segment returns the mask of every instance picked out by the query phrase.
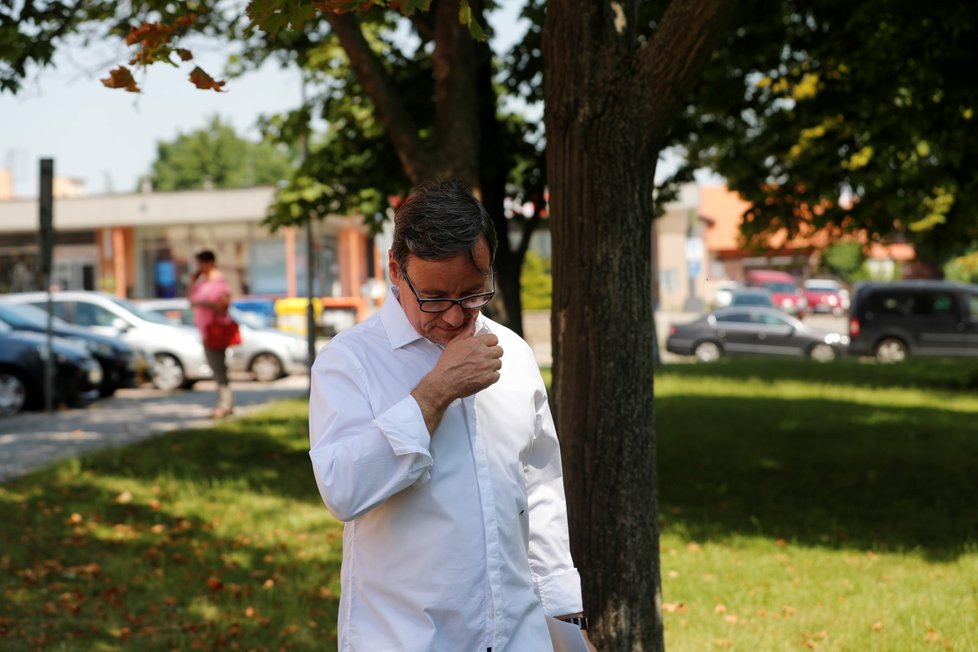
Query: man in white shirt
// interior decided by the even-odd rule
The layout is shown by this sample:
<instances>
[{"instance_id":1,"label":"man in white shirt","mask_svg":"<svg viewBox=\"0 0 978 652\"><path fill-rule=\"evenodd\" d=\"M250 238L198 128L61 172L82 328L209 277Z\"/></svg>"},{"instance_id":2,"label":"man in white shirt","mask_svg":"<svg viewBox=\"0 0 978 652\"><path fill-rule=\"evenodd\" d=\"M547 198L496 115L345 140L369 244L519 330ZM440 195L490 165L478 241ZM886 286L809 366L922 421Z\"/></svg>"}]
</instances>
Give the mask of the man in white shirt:
<instances>
[{"instance_id":1,"label":"man in white shirt","mask_svg":"<svg viewBox=\"0 0 978 652\"><path fill-rule=\"evenodd\" d=\"M337 335L318 357L313 367L310 403L310 453L318 488L331 514L345 522L338 633L341 652L538 652L552 649L545 615L579 622L584 628L580 580L570 555L559 448L543 382L529 346L513 332L479 313L494 295L492 263L496 247L495 230L483 207L463 184L452 181L421 185L397 211L389 267L393 286L380 310L362 323Z\"/></svg>"}]
</instances>

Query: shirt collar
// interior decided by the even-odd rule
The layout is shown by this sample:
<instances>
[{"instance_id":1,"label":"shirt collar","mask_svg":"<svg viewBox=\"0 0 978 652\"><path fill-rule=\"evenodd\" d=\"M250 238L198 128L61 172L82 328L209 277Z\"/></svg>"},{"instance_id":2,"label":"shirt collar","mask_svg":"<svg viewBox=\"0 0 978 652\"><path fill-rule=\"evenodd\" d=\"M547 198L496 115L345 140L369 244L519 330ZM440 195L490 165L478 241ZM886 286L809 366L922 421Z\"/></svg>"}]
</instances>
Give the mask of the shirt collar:
<instances>
[{"instance_id":1,"label":"shirt collar","mask_svg":"<svg viewBox=\"0 0 978 652\"><path fill-rule=\"evenodd\" d=\"M407 345L419 339L425 339L415 329L408 320L392 286L389 290L386 298L379 311L380 316L391 344L392 349L397 349Z\"/></svg>"},{"instance_id":2,"label":"shirt collar","mask_svg":"<svg viewBox=\"0 0 978 652\"><path fill-rule=\"evenodd\" d=\"M418 340L429 341L423 335L419 334L409 321L392 287L388 292L387 296L379 311L380 318L390 341L392 349L399 349ZM487 327L484 316L480 313L477 317L476 328L477 333L487 332Z\"/></svg>"}]
</instances>

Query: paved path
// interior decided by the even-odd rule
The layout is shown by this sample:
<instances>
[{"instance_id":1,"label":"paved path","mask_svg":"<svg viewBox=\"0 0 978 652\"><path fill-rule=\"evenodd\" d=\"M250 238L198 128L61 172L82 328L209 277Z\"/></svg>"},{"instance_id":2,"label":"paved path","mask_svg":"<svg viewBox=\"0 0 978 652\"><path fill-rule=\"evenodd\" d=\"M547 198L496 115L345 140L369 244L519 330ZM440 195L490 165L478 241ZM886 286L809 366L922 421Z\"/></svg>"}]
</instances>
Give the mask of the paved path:
<instances>
[{"instance_id":1,"label":"paved path","mask_svg":"<svg viewBox=\"0 0 978 652\"><path fill-rule=\"evenodd\" d=\"M86 408L59 410L53 413L29 412L12 417L0 417L0 483L20 476L58 460L96 449L134 443L171 430L207 426L211 424L210 412L214 403L215 384L210 380L196 383L192 391L165 392L149 388L119 390L112 398L98 401ZM235 417L254 412L273 400L308 396L308 376L294 375L271 383L232 381L235 398Z\"/></svg>"}]
</instances>

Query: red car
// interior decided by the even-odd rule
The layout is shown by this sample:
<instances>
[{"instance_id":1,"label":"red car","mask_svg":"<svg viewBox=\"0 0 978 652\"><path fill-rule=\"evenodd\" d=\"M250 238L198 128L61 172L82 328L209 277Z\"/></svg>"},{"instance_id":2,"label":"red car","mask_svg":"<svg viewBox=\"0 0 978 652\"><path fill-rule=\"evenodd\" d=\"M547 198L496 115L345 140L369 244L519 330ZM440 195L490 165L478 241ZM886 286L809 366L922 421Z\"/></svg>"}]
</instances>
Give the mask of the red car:
<instances>
[{"instance_id":1,"label":"red car","mask_svg":"<svg viewBox=\"0 0 978 652\"><path fill-rule=\"evenodd\" d=\"M774 307L800 319L807 313L808 307L807 299L793 276L785 272L770 270L751 270L746 273L746 285L750 287L760 287L769 290L772 296Z\"/></svg>"},{"instance_id":2,"label":"red car","mask_svg":"<svg viewBox=\"0 0 978 652\"><path fill-rule=\"evenodd\" d=\"M848 293L838 282L830 279L811 279L804 282L804 290L808 305L811 311L817 313L829 313L839 317L848 311L850 301Z\"/></svg>"}]
</instances>

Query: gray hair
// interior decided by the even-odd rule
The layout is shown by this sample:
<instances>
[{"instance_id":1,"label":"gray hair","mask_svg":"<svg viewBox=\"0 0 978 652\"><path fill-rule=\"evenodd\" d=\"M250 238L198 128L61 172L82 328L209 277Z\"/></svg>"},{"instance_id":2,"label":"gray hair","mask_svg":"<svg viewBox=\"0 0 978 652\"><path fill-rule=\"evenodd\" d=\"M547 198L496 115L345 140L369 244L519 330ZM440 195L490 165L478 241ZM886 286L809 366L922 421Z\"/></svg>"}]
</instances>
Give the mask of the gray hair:
<instances>
[{"instance_id":1,"label":"gray hair","mask_svg":"<svg viewBox=\"0 0 978 652\"><path fill-rule=\"evenodd\" d=\"M467 253L474 264L473 250L482 236L486 239L490 254L490 267L494 261L497 245L496 233L491 220L482 204L475 198L469 186L457 180L427 182L419 185L396 211L392 249L393 257L401 268L406 268L408 256L413 255L426 260L443 260Z\"/></svg>"}]
</instances>

